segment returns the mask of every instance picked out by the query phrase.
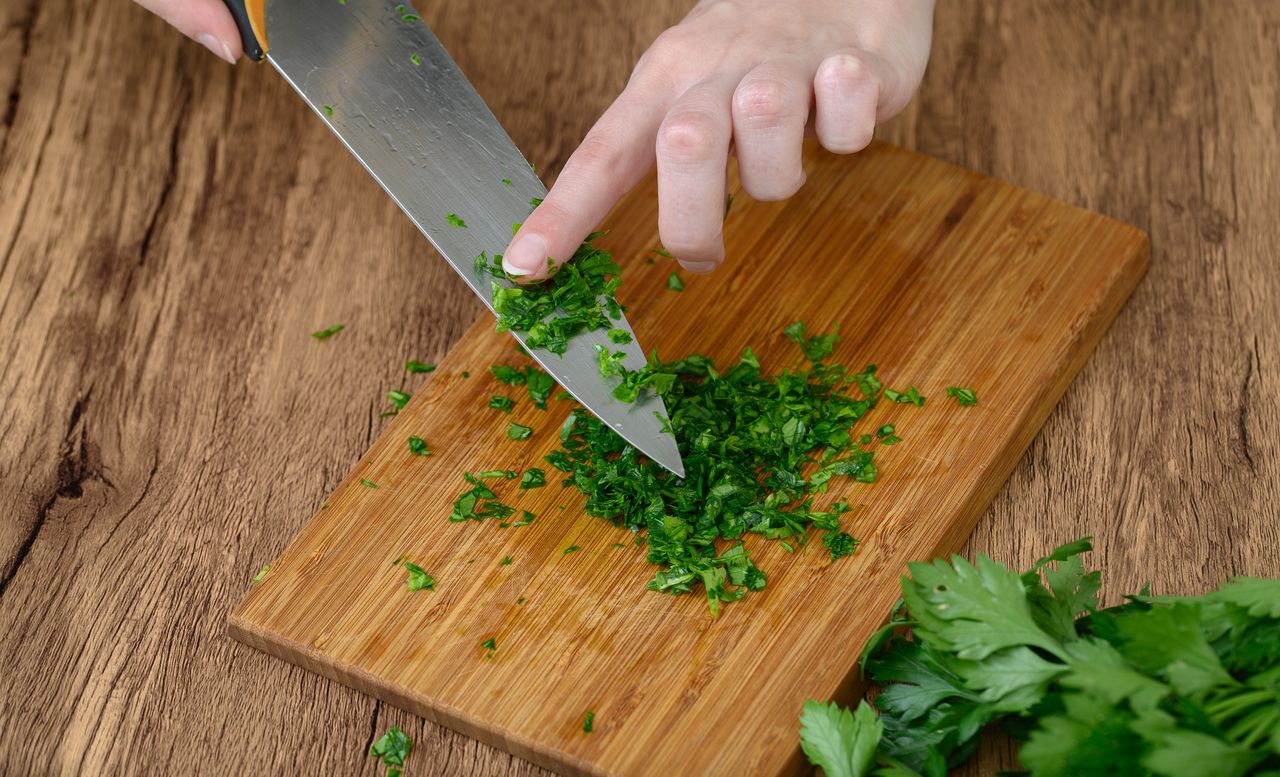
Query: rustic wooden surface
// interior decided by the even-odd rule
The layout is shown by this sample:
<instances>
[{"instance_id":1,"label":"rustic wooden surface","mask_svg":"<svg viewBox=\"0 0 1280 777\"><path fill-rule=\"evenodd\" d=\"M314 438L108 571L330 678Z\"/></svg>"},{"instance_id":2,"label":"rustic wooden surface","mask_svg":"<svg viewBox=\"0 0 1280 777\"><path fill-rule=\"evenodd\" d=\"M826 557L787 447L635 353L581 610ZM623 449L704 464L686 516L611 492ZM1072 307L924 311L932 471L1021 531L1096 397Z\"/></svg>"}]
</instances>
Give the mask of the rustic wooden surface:
<instances>
[{"instance_id":1,"label":"rustic wooden surface","mask_svg":"<svg viewBox=\"0 0 1280 777\"><path fill-rule=\"evenodd\" d=\"M438 359L480 310L448 268L428 261L419 235L267 68L227 68L129 3L18 0L0 5L0 519L0 771L5 773L244 772L375 774L363 751L372 737L394 722L416 739L415 762L444 775L541 774L539 769L226 639L223 619L262 560L276 556L377 434L386 389L398 383L403 358ZM1280 269L1280 176L1280 3L1171 0L1118 4L947 0L939 5L933 60L920 95L881 137L1138 225L1152 236L1152 270L976 529L967 549L1021 565L1060 540L1095 534L1109 602L1149 580L1158 591L1200 592L1230 574L1280 574L1277 507L1280 503ZM427 16L538 169L555 171L619 87L648 40L681 13L686 1L564 3L534 0L512 15L506 2L443 2ZM298 349L304 333L339 320L352 324L329 348ZM983 775L1012 764L1009 745L996 740L966 772Z\"/></svg>"},{"instance_id":2,"label":"rustic wooden surface","mask_svg":"<svg viewBox=\"0 0 1280 777\"><path fill-rule=\"evenodd\" d=\"M748 535L745 548L768 575L769 587L711 618L702 597L664 598L644 589L654 572L629 532L583 513L581 493L561 488L554 468L547 488L520 491L515 481L489 481L503 502L540 516L527 529L444 520L464 485L459 473L545 466L569 407L556 401L543 411L487 374L487 365L523 363L484 315L453 347L435 372L231 616L232 636L562 773L609 775L801 774L805 765L796 736L796 712L807 698L850 700L860 689L855 652L832 647L864 644L901 595L899 579L906 562L957 551L1140 278L1147 264L1147 238L1135 228L921 155L880 144L855 157L839 157L808 147L806 189L783 204L738 199L726 223L726 252L751 259L708 277L690 277L680 295L665 287L673 264L643 261L657 242L657 184L651 177L609 215L610 234L598 242L623 263L627 281L619 295L644 346L672 356L701 352L727 368L749 345L770 374L803 361L781 329L801 319L815 332L841 331L832 361L856 367L875 362L886 386L917 385L933 401L920 408L884 403L853 427L856 435L893 423L906 441L895 447L872 446L882 478L872 486L839 477L816 507L842 500L855 507L842 522L863 544L855 557L833 564L821 548L789 555L781 545ZM397 556L417 563L440 580L433 593L409 592ZM944 397L947 385L973 387L982 400L968 409ZM439 443L427 459L407 450L411 433ZM483 407L495 392L517 401L510 416ZM534 429L529 440L510 441L504 432L513 419ZM727 727L738 732L735 748L706 748ZM580 730L587 709L597 716L591 737ZM499 647L489 656L480 644L491 637Z\"/></svg>"}]
</instances>

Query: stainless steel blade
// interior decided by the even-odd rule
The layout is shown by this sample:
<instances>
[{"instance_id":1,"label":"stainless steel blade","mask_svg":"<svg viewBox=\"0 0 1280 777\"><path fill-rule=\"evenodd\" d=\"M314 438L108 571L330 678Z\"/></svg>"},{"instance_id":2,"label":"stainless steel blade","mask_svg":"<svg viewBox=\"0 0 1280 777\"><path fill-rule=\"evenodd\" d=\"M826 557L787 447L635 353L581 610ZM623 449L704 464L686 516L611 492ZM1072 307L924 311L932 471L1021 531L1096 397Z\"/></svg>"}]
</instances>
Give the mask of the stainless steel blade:
<instances>
[{"instance_id":1,"label":"stainless steel blade","mask_svg":"<svg viewBox=\"0 0 1280 777\"><path fill-rule=\"evenodd\" d=\"M502 252L514 226L532 211L531 198L544 196L547 190L459 68L411 6L380 0L317 1L313 0L267 0L268 59L326 123L491 310L491 277L475 270L474 261L481 252ZM623 364L635 370L646 360L637 341L618 347L599 332L574 338L562 357L543 350L527 350L570 394L643 453L680 477L685 471L672 434L663 431L668 415L661 398L647 391L634 405L617 401L598 372L595 343L627 352ZM449 223L448 214L455 214L466 223L465 229ZM631 332L625 317L615 325Z\"/></svg>"}]
</instances>

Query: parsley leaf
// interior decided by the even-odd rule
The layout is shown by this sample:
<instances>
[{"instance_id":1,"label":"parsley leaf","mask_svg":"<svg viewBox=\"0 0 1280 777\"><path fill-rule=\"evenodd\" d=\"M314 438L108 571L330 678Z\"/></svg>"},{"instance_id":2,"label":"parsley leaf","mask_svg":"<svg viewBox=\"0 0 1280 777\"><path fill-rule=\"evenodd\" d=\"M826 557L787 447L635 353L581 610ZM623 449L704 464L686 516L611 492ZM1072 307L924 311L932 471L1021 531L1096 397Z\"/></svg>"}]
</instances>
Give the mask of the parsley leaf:
<instances>
[{"instance_id":1,"label":"parsley leaf","mask_svg":"<svg viewBox=\"0 0 1280 777\"><path fill-rule=\"evenodd\" d=\"M414 359L406 360L405 367L406 371L410 373L428 373L433 372L436 368L436 364L426 364Z\"/></svg>"},{"instance_id":2,"label":"parsley leaf","mask_svg":"<svg viewBox=\"0 0 1280 777\"><path fill-rule=\"evenodd\" d=\"M311 333L311 337L319 341L326 340L344 329L346 325L344 324L336 324Z\"/></svg>"},{"instance_id":3,"label":"parsley leaf","mask_svg":"<svg viewBox=\"0 0 1280 777\"><path fill-rule=\"evenodd\" d=\"M431 453L425 440L418 436L410 436L408 439L408 449L412 454L422 456L430 456Z\"/></svg>"},{"instance_id":4,"label":"parsley leaf","mask_svg":"<svg viewBox=\"0 0 1280 777\"><path fill-rule=\"evenodd\" d=\"M521 489L530 489L543 487L546 483L544 469L532 468L527 470L523 473L519 487Z\"/></svg>"},{"instance_id":5,"label":"parsley leaf","mask_svg":"<svg viewBox=\"0 0 1280 777\"><path fill-rule=\"evenodd\" d=\"M947 396L955 398L960 405L965 406L972 406L978 404L977 394L971 389L952 386L946 389Z\"/></svg>"},{"instance_id":6,"label":"parsley leaf","mask_svg":"<svg viewBox=\"0 0 1280 777\"><path fill-rule=\"evenodd\" d=\"M863 777L870 774L883 727L870 706L864 701L860 702L855 713L840 707L833 702L825 704L812 700L806 700L801 717L801 747L812 764L822 767L827 777Z\"/></svg>"},{"instance_id":7,"label":"parsley leaf","mask_svg":"<svg viewBox=\"0 0 1280 777\"><path fill-rule=\"evenodd\" d=\"M513 440L524 440L528 438L532 435L532 428L513 422L507 427L507 437Z\"/></svg>"},{"instance_id":8,"label":"parsley leaf","mask_svg":"<svg viewBox=\"0 0 1280 777\"><path fill-rule=\"evenodd\" d=\"M498 410L505 413L510 413L514 407L514 401L508 397L497 395L493 395L488 402L489 408Z\"/></svg>"},{"instance_id":9,"label":"parsley leaf","mask_svg":"<svg viewBox=\"0 0 1280 777\"><path fill-rule=\"evenodd\" d=\"M582 728L583 732L590 733L593 731L593 726L595 714L593 710L587 710L585 713Z\"/></svg>"},{"instance_id":10,"label":"parsley leaf","mask_svg":"<svg viewBox=\"0 0 1280 777\"><path fill-rule=\"evenodd\" d=\"M259 571L255 574L251 580L251 583L256 584L265 579L269 572L270 567L269 564L264 564Z\"/></svg>"},{"instance_id":11,"label":"parsley leaf","mask_svg":"<svg viewBox=\"0 0 1280 777\"><path fill-rule=\"evenodd\" d=\"M681 292L685 290L685 285L678 273L672 272L668 277L666 285L669 290L676 292Z\"/></svg>"},{"instance_id":12,"label":"parsley leaf","mask_svg":"<svg viewBox=\"0 0 1280 777\"><path fill-rule=\"evenodd\" d=\"M434 590L437 581L422 568L414 563L408 561L404 561L403 566L409 573L407 584L409 591L428 590Z\"/></svg>"},{"instance_id":13,"label":"parsley leaf","mask_svg":"<svg viewBox=\"0 0 1280 777\"><path fill-rule=\"evenodd\" d=\"M449 225L456 228L467 228L467 225L463 219L454 213L446 214L446 220Z\"/></svg>"},{"instance_id":14,"label":"parsley leaf","mask_svg":"<svg viewBox=\"0 0 1280 777\"><path fill-rule=\"evenodd\" d=\"M376 758L381 758L384 764L388 766L403 766L412 749L413 743L404 731L395 726L391 726L385 735L374 742L370 749L370 755Z\"/></svg>"}]
</instances>

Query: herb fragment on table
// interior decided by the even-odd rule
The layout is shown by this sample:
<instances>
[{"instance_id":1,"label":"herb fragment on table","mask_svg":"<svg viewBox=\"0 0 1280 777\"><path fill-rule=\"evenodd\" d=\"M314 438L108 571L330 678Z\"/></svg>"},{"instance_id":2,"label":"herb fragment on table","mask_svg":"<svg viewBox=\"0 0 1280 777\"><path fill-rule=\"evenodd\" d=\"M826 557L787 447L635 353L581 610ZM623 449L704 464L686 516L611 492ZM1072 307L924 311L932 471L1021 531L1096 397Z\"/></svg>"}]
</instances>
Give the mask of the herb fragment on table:
<instances>
[{"instance_id":1,"label":"herb fragment on table","mask_svg":"<svg viewBox=\"0 0 1280 777\"><path fill-rule=\"evenodd\" d=\"M532 428L513 422L507 427L507 437L513 440L524 440L528 438L532 435Z\"/></svg>"},{"instance_id":2,"label":"herb fragment on table","mask_svg":"<svg viewBox=\"0 0 1280 777\"><path fill-rule=\"evenodd\" d=\"M269 564L264 564L259 571L255 574L251 580L251 584L256 584L261 582L268 575L270 567Z\"/></svg>"},{"instance_id":3,"label":"herb fragment on table","mask_svg":"<svg viewBox=\"0 0 1280 777\"><path fill-rule=\"evenodd\" d=\"M526 388L530 399L537 408L546 410L546 404L556 384L550 374L532 366L527 366L524 370Z\"/></svg>"},{"instance_id":4,"label":"herb fragment on table","mask_svg":"<svg viewBox=\"0 0 1280 777\"><path fill-rule=\"evenodd\" d=\"M494 365L490 367L491 374L500 382L509 385L524 385L526 381L525 373L521 369L505 365Z\"/></svg>"},{"instance_id":5,"label":"herb fragment on table","mask_svg":"<svg viewBox=\"0 0 1280 777\"><path fill-rule=\"evenodd\" d=\"M497 478L508 479L514 479L518 474L512 470L505 470L495 469L478 473L477 477L481 479L493 479Z\"/></svg>"},{"instance_id":6,"label":"herb fragment on table","mask_svg":"<svg viewBox=\"0 0 1280 777\"><path fill-rule=\"evenodd\" d=\"M403 409L411 398L411 394L398 390L388 390L388 399L397 411Z\"/></svg>"},{"instance_id":7,"label":"herb fragment on table","mask_svg":"<svg viewBox=\"0 0 1280 777\"><path fill-rule=\"evenodd\" d=\"M420 21L420 17L415 14L404 14L401 18L405 21L413 22Z\"/></svg>"},{"instance_id":8,"label":"herb fragment on table","mask_svg":"<svg viewBox=\"0 0 1280 777\"><path fill-rule=\"evenodd\" d=\"M891 446L901 442L902 441L900 437L896 435L888 435L880 439L881 445Z\"/></svg>"},{"instance_id":9,"label":"herb fragment on table","mask_svg":"<svg viewBox=\"0 0 1280 777\"><path fill-rule=\"evenodd\" d=\"M470 377L470 372L465 370L461 372L461 377L465 379Z\"/></svg>"},{"instance_id":10,"label":"herb fragment on table","mask_svg":"<svg viewBox=\"0 0 1280 777\"><path fill-rule=\"evenodd\" d=\"M496 637L492 637L487 639L481 643L481 647L487 650L492 651L496 651Z\"/></svg>"},{"instance_id":11,"label":"herb fragment on table","mask_svg":"<svg viewBox=\"0 0 1280 777\"><path fill-rule=\"evenodd\" d=\"M614 328L607 331L607 336L610 341L616 344L627 344L633 342L633 338L630 332L618 328Z\"/></svg>"},{"instance_id":12,"label":"herb fragment on table","mask_svg":"<svg viewBox=\"0 0 1280 777\"><path fill-rule=\"evenodd\" d=\"M364 486L371 489L377 489L380 487L378 485L369 479L361 478L359 482Z\"/></svg>"},{"instance_id":13,"label":"herb fragment on table","mask_svg":"<svg viewBox=\"0 0 1280 777\"><path fill-rule=\"evenodd\" d=\"M409 561L404 561L403 566L408 572L407 586L409 591L430 590L434 590L437 581L421 567Z\"/></svg>"},{"instance_id":14,"label":"herb fragment on table","mask_svg":"<svg viewBox=\"0 0 1280 777\"><path fill-rule=\"evenodd\" d=\"M513 184L511 180L507 178L504 178L500 180L502 184L507 187L511 187Z\"/></svg>"},{"instance_id":15,"label":"herb fragment on table","mask_svg":"<svg viewBox=\"0 0 1280 777\"><path fill-rule=\"evenodd\" d=\"M490 398L488 405L489 408L498 410L504 413L510 413L514 407L514 402L511 398L499 395L495 395Z\"/></svg>"},{"instance_id":16,"label":"herb fragment on table","mask_svg":"<svg viewBox=\"0 0 1280 777\"><path fill-rule=\"evenodd\" d=\"M427 364L414 359L406 360L405 366L405 370L410 373L429 373L435 371L437 365L433 364Z\"/></svg>"},{"instance_id":17,"label":"herb fragment on table","mask_svg":"<svg viewBox=\"0 0 1280 777\"><path fill-rule=\"evenodd\" d=\"M892 402L904 404L911 404L920 407L924 406L926 400L920 393L915 386L911 386L904 392L900 392L887 388L883 390L884 397Z\"/></svg>"},{"instance_id":18,"label":"herb fragment on table","mask_svg":"<svg viewBox=\"0 0 1280 777\"><path fill-rule=\"evenodd\" d=\"M457 228L467 228L467 225L464 220L455 213L446 214L446 220L450 226Z\"/></svg>"},{"instance_id":19,"label":"herb fragment on table","mask_svg":"<svg viewBox=\"0 0 1280 777\"><path fill-rule=\"evenodd\" d=\"M384 735L372 744L369 752L370 756L381 759L385 766L403 766L413 747L413 743L406 733L395 726L391 726Z\"/></svg>"},{"instance_id":20,"label":"herb fragment on table","mask_svg":"<svg viewBox=\"0 0 1280 777\"><path fill-rule=\"evenodd\" d=\"M953 386L946 389L947 396L955 398L960 406L973 406L979 404L975 390Z\"/></svg>"},{"instance_id":21,"label":"herb fragment on table","mask_svg":"<svg viewBox=\"0 0 1280 777\"><path fill-rule=\"evenodd\" d=\"M580 547L576 545L570 545L563 550L563 554L567 555L580 550Z\"/></svg>"},{"instance_id":22,"label":"herb fragment on table","mask_svg":"<svg viewBox=\"0 0 1280 777\"><path fill-rule=\"evenodd\" d=\"M472 487L460 494L453 504L448 520L455 522L470 520L482 521L487 518L493 518L502 521L514 514L515 509L498 501L496 494L471 473L464 473L464 478ZM498 471L505 479L505 471Z\"/></svg>"},{"instance_id":23,"label":"herb fragment on table","mask_svg":"<svg viewBox=\"0 0 1280 777\"><path fill-rule=\"evenodd\" d=\"M311 333L310 336L318 341L326 340L344 329L346 324L336 324Z\"/></svg>"},{"instance_id":24,"label":"herb fragment on table","mask_svg":"<svg viewBox=\"0 0 1280 777\"><path fill-rule=\"evenodd\" d=\"M801 321L797 321L784 329L784 335L799 345L806 358L815 363L821 362L833 353L835 345L838 341L838 324L833 330L831 334L806 337L806 325Z\"/></svg>"},{"instance_id":25,"label":"herb fragment on table","mask_svg":"<svg viewBox=\"0 0 1280 777\"><path fill-rule=\"evenodd\" d=\"M546 483L544 470L539 468L532 468L527 470L523 473L519 487L521 489L530 489L543 487Z\"/></svg>"},{"instance_id":26,"label":"herb fragment on table","mask_svg":"<svg viewBox=\"0 0 1280 777\"><path fill-rule=\"evenodd\" d=\"M526 599L525 597L519 597L516 601L517 606L518 605L522 605L525 603Z\"/></svg>"},{"instance_id":27,"label":"herb fragment on table","mask_svg":"<svg viewBox=\"0 0 1280 777\"><path fill-rule=\"evenodd\" d=\"M678 273L673 272L667 277L666 286L669 290L676 292L681 292L685 290L685 285Z\"/></svg>"},{"instance_id":28,"label":"herb fragment on table","mask_svg":"<svg viewBox=\"0 0 1280 777\"><path fill-rule=\"evenodd\" d=\"M504 556L500 561L500 565L509 565L513 563L513 558L510 556Z\"/></svg>"},{"instance_id":29,"label":"herb fragment on table","mask_svg":"<svg viewBox=\"0 0 1280 777\"><path fill-rule=\"evenodd\" d=\"M425 457L432 455L425 440L418 436L410 436L408 439L408 449L412 454Z\"/></svg>"},{"instance_id":30,"label":"herb fragment on table","mask_svg":"<svg viewBox=\"0 0 1280 777\"><path fill-rule=\"evenodd\" d=\"M585 713L582 728L583 732L590 733L593 731L593 724L595 715L594 711L588 710Z\"/></svg>"},{"instance_id":31,"label":"herb fragment on table","mask_svg":"<svg viewBox=\"0 0 1280 777\"><path fill-rule=\"evenodd\" d=\"M1280 581L1241 577L1201 596L1151 596L1146 590L1114 607L1099 608L1100 573L1086 570L1080 556L1092 547L1087 538L1057 548L1021 574L984 556L908 564L911 576L902 580L903 599L886 626L871 637L862 654L863 671L883 688L873 706L864 701L853 714L834 705L807 701L802 716L802 749L831 775L939 775L969 759L983 731L1001 722L1018 745L1017 760L1035 777L1086 774L1165 775L1264 775L1280 769Z\"/></svg>"},{"instance_id":32,"label":"herb fragment on table","mask_svg":"<svg viewBox=\"0 0 1280 777\"><path fill-rule=\"evenodd\" d=\"M410 59L412 63L416 67L421 67L421 58L419 54L415 53L411 55Z\"/></svg>"},{"instance_id":33,"label":"herb fragment on table","mask_svg":"<svg viewBox=\"0 0 1280 777\"><path fill-rule=\"evenodd\" d=\"M326 104L321 107L323 111L327 117L333 117L334 113L332 106Z\"/></svg>"}]
</instances>

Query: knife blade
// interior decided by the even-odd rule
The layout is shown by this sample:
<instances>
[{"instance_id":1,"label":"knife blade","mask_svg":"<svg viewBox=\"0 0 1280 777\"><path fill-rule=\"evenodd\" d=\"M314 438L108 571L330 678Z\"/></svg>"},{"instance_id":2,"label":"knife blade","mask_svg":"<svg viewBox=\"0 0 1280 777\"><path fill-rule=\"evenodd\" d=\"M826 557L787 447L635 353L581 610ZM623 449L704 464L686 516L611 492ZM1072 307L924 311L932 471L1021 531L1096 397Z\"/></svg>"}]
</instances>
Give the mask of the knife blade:
<instances>
[{"instance_id":1,"label":"knife blade","mask_svg":"<svg viewBox=\"0 0 1280 777\"><path fill-rule=\"evenodd\" d=\"M475 269L475 259L482 252L502 252L515 225L532 212L532 199L544 197L546 188L461 70L411 5L379 0L328 0L228 0L250 58L266 58L330 128L492 312L490 276ZM602 330L573 337L563 355L528 347L520 333L512 332L533 358L576 400L652 460L682 478L685 472L661 396L645 391L635 403L623 403L612 396L612 388L599 373L596 345L626 353L622 365L638 370L647 361L625 315L613 325L632 334L631 342L622 346L609 341Z\"/></svg>"}]
</instances>

